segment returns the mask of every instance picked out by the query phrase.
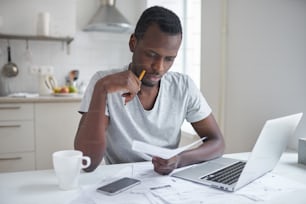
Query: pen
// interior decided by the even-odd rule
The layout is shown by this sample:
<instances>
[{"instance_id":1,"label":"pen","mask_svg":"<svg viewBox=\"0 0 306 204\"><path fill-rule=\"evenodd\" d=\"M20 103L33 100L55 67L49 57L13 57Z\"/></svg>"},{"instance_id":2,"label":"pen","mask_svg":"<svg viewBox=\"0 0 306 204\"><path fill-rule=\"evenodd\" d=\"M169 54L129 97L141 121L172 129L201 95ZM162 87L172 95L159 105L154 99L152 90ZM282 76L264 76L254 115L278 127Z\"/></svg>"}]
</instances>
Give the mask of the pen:
<instances>
[{"instance_id":1,"label":"pen","mask_svg":"<svg viewBox=\"0 0 306 204\"><path fill-rule=\"evenodd\" d=\"M146 70L142 70L142 71L138 78L140 80L142 80L146 72Z\"/></svg>"},{"instance_id":2,"label":"pen","mask_svg":"<svg viewBox=\"0 0 306 204\"><path fill-rule=\"evenodd\" d=\"M164 186L151 187L150 190L155 190L165 188L171 187L171 185L162 185Z\"/></svg>"},{"instance_id":3,"label":"pen","mask_svg":"<svg viewBox=\"0 0 306 204\"><path fill-rule=\"evenodd\" d=\"M146 70L142 70L138 78L140 81L142 80L146 72ZM124 97L130 93L125 93L121 95L123 96ZM124 98L124 105L126 105L126 102Z\"/></svg>"}]
</instances>

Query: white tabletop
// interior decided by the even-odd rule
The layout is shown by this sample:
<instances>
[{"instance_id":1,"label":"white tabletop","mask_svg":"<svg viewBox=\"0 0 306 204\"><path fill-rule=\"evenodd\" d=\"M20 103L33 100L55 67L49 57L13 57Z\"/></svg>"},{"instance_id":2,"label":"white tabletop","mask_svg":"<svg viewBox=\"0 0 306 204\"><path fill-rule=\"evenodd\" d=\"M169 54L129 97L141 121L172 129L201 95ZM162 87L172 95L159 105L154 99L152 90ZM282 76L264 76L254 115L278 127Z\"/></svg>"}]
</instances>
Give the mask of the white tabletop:
<instances>
[{"instance_id":1,"label":"white tabletop","mask_svg":"<svg viewBox=\"0 0 306 204\"><path fill-rule=\"evenodd\" d=\"M9 173L0 173L0 204L16 204L20 203L24 204L47 203L70 203L74 198L78 197L81 191L80 189L65 191L58 189L57 180L53 170L44 170L40 171L29 171ZM282 176L284 178L292 180L301 184L306 184L306 166L297 163L297 154L293 152L288 154L288 152L283 154L282 158L272 173ZM88 173L82 172L80 179L80 187L89 186L114 175L124 168L131 166L132 164L120 164L118 165L107 165L99 166L94 172ZM290 203L294 204L299 203L306 203L306 186L304 189L300 189L283 195L268 202L269 203ZM230 154L225 156L243 159L247 159L249 153L241 153L237 154ZM134 203L133 201L125 203Z\"/></svg>"}]
</instances>

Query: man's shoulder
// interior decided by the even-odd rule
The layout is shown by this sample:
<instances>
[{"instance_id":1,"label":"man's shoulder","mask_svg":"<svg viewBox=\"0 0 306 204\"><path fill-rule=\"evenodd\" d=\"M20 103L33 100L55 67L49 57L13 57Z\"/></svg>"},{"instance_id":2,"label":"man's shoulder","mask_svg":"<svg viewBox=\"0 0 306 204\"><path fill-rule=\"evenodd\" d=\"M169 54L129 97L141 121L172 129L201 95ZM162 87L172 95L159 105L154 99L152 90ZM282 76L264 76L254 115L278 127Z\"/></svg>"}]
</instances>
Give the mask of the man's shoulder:
<instances>
[{"instance_id":1,"label":"man's shoulder","mask_svg":"<svg viewBox=\"0 0 306 204\"><path fill-rule=\"evenodd\" d=\"M101 78L108 75L120 72L127 70L127 66L124 66L124 67L112 69L104 70L100 70L96 72L94 76L98 78Z\"/></svg>"},{"instance_id":2,"label":"man's shoulder","mask_svg":"<svg viewBox=\"0 0 306 204\"><path fill-rule=\"evenodd\" d=\"M167 72L167 74L165 74L164 79L167 82L173 85L173 84L180 85L186 84L185 85L192 79L186 74L185 74L177 72Z\"/></svg>"}]
</instances>

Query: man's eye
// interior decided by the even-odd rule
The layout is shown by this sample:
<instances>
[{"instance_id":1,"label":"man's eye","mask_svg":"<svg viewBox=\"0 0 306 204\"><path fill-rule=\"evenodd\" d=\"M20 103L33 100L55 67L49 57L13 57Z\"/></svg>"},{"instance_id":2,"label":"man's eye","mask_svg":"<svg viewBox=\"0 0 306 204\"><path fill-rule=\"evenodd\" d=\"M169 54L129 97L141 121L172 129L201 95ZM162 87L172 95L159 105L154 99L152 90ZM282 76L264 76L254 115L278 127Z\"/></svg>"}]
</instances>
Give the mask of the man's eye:
<instances>
[{"instance_id":1,"label":"man's eye","mask_svg":"<svg viewBox=\"0 0 306 204\"><path fill-rule=\"evenodd\" d=\"M170 62L173 61L174 61L174 57L166 57L165 60Z\"/></svg>"},{"instance_id":2,"label":"man's eye","mask_svg":"<svg viewBox=\"0 0 306 204\"><path fill-rule=\"evenodd\" d=\"M156 57L158 55L155 53L151 52L146 54L150 57Z\"/></svg>"}]
</instances>

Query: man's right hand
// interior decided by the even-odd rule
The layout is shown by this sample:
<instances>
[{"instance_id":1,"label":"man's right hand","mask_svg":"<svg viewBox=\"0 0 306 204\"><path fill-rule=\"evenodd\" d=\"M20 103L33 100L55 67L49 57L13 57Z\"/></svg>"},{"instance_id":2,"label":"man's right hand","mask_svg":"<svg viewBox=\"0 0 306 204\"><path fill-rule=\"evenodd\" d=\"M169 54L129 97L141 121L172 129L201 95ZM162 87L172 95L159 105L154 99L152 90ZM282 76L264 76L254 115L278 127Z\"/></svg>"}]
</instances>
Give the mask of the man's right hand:
<instances>
[{"instance_id":1,"label":"man's right hand","mask_svg":"<svg viewBox=\"0 0 306 204\"><path fill-rule=\"evenodd\" d=\"M124 93L121 96L125 97L125 101L126 103L132 100L140 90L141 84L141 82L135 74L129 70L121 72L120 72L113 74L107 76L101 79L97 82L96 86L102 86L106 89L107 93L120 92Z\"/></svg>"}]
</instances>

